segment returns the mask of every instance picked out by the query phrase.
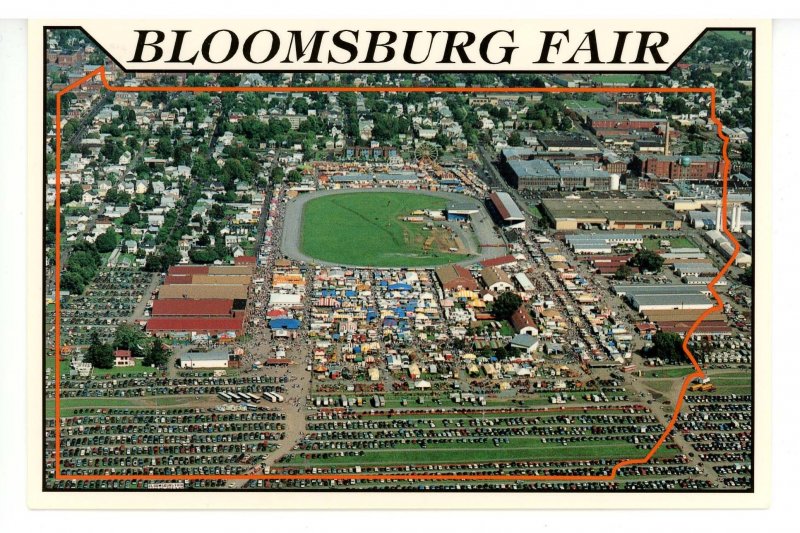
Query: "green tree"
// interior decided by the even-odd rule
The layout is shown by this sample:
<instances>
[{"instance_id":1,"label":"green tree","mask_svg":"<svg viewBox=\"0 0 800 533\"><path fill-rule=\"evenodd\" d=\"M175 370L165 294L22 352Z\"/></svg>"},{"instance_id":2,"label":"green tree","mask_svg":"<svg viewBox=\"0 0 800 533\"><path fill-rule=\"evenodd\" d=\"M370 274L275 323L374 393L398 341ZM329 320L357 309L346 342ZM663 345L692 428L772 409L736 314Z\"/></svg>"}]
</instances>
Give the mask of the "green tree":
<instances>
[{"instance_id":1,"label":"green tree","mask_svg":"<svg viewBox=\"0 0 800 533\"><path fill-rule=\"evenodd\" d=\"M679 362L683 359L682 342L681 338L677 333L671 332L665 332L659 331L654 334L652 339L653 345L646 353L647 357L658 358L675 362Z\"/></svg>"},{"instance_id":2,"label":"green tree","mask_svg":"<svg viewBox=\"0 0 800 533\"><path fill-rule=\"evenodd\" d=\"M276 166L271 169L270 173L271 181L274 183L278 183L282 181L285 176L285 173L282 167Z\"/></svg>"},{"instance_id":3,"label":"green tree","mask_svg":"<svg viewBox=\"0 0 800 533\"><path fill-rule=\"evenodd\" d=\"M754 283L754 271L752 265L745 268L739 278L741 282L747 285L752 287Z\"/></svg>"},{"instance_id":4,"label":"green tree","mask_svg":"<svg viewBox=\"0 0 800 533\"><path fill-rule=\"evenodd\" d=\"M632 272L631 268L627 265L623 264L615 271L614 278L618 280L623 280L627 279L631 276Z\"/></svg>"},{"instance_id":5,"label":"green tree","mask_svg":"<svg viewBox=\"0 0 800 533\"><path fill-rule=\"evenodd\" d=\"M296 183L302 181L302 176L300 172L295 169L293 169L287 174L287 178L289 182Z\"/></svg>"},{"instance_id":6,"label":"green tree","mask_svg":"<svg viewBox=\"0 0 800 533\"><path fill-rule=\"evenodd\" d=\"M141 215L138 207L136 204L132 204L130 207L128 212L123 216L122 220L124 224L129 225L133 225L138 224L141 220Z\"/></svg>"},{"instance_id":7,"label":"green tree","mask_svg":"<svg viewBox=\"0 0 800 533\"><path fill-rule=\"evenodd\" d=\"M109 227L104 233L97 238L95 243L97 250L101 253L105 253L113 251L116 247L117 243L117 237L116 232L113 227Z\"/></svg>"},{"instance_id":8,"label":"green tree","mask_svg":"<svg viewBox=\"0 0 800 533\"><path fill-rule=\"evenodd\" d=\"M492 308L493 313L498 320L508 320L514 312L522 305L522 300L520 296L513 292L508 291L503 293L496 299Z\"/></svg>"},{"instance_id":9,"label":"green tree","mask_svg":"<svg viewBox=\"0 0 800 533\"><path fill-rule=\"evenodd\" d=\"M169 352L163 343L160 338L156 337L153 341L149 349L144 356L143 364L146 366L152 366L163 367L167 365L169 358Z\"/></svg>"},{"instance_id":10,"label":"green tree","mask_svg":"<svg viewBox=\"0 0 800 533\"><path fill-rule=\"evenodd\" d=\"M521 146L522 142L522 139L520 135L517 131L513 131L515 132L512 132L508 139L508 142L509 146L516 147Z\"/></svg>"},{"instance_id":11,"label":"green tree","mask_svg":"<svg viewBox=\"0 0 800 533\"><path fill-rule=\"evenodd\" d=\"M637 252L629 261L630 265L639 267L641 270L656 273L660 272L665 260L654 251L644 249Z\"/></svg>"},{"instance_id":12,"label":"green tree","mask_svg":"<svg viewBox=\"0 0 800 533\"><path fill-rule=\"evenodd\" d=\"M84 357L84 361L91 363L94 367L104 369L111 369L114 365L114 358L113 351L110 345L101 342L98 334L95 330L91 335L90 340L90 345Z\"/></svg>"},{"instance_id":13,"label":"green tree","mask_svg":"<svg viewBox=\"0 0 800 533\"><path fill-rule=\"evenodd\" d=\"M116 329L112 347L116 349L130 350L134 357L143 357L145 354L146 340L141 330L129 324L121 324Z\"/></svg>"}]
</instances>

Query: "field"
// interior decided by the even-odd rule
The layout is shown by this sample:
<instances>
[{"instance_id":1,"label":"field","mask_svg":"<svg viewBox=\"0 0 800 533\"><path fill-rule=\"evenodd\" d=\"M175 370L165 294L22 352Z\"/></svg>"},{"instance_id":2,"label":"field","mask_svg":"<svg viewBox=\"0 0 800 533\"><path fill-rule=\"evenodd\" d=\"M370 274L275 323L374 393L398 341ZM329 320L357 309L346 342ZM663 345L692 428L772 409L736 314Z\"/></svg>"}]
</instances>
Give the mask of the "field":
<instances>
[{"instance_id":1,"label":"field","mask_svg":"<svg viewBox=\"0 0 800 533\"><path fill-rule=\"evenodd\" d=\"M697 246L692 240L687 237L681 236L679 237L665 237L665 239L648 237L644 239L643 245L645 249L652 250L659 250L661 240L668 240L672 248L696 248Z\"/></svg>"},{"instance_id":2,"label":"field","mask_svg":"<svg viewBox=\"0 0 800 533\"><path fill-rule=\"evenodd\" d=\"M438 226L432 230L426 229L423 223L401 220L416 210L443 210L447 205L446 199L420 194L372 192L330 195L311 200L304 206L302 224L301 251L308 256L333 263L365 266L386 267L435 265L456 262L467 258L466 254L449 252L450 248L464 249L449 231Z\"/></svg>"},{"instance_id":3,"label":"field","mask_svg":"<svg viewBox=\"0 0 800 533\"><path fill-rule=\"evenodd\" d=\"M629 74L622 73L618 74L605 74L591 77L597 82L602 83L623 83L629 85L636 81L641 75L639 74Z\"/></svg>"}]
</instances>

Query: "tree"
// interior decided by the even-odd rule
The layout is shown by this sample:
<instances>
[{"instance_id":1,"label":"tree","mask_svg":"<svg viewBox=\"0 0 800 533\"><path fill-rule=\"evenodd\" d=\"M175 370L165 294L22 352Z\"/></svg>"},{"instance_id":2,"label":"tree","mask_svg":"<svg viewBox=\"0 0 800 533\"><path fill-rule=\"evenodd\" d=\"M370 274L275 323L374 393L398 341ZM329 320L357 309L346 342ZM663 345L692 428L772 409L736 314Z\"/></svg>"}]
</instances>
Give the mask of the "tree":
<instances>
[{"instance_id":1,"label":"tree","mask_svg":"<svg viewBox=\"0 0 800 533\"><path fill-rule=\"evenodd\" d=\"M683 357L682 344L681 338L677 333L671 332L666 332L658 331L653 336L653 344L646 354L648 357L659 358L675 362L681 361Z\"/></svg>"},{"instance_id":2,"label":"tree","mask_svg":"<svg viewBox=\"0 0 800 533\"><path fill-rule=\"evenodd\" d=\"M623 264L615 271L614 278L618 280L624 280L630 277L632 272L631 268L627 265Z\"/></svg>"},{"instance_id":3,"label":"tree","mask_svg":"<svg viewBox=\"0 0 800 533\"><path fill-rule=\"evenodd\" d=\"M501 294L495 301L492 310L496 318L500 320L508 320L514 312L522 305L522 300L520 296L513 292L508 291Z\"/></svg>"},{"instance_id":4,"label":"tree","mask_svg":"<svg viewBox=\"0 0 800 533\"><path fill-rule=\"evenodd\" d=\"M130 207L128 212L124 214L122 220L124 224L129 225L135 225L141 221L141 215L138 208L137 204L132 204Z\"/></svg>"},{"instance_id":5,"label":"tree","mask_svg":"<svg viewBox=\"0 0 800 533\"><path fill-rule=\"evenodd\" d=\"M302 181L302 176L300 172L295 169L293 169L288 173L287 178L289 182L296 183Z\"/></svg>"},{"instance_id":6,"label":"tree","mask_svg":"<svg viewBox=\"0 0 800 533\"><path fill-rule=\"evenodd\" d=\"M113 351L110 345L101 342L98 334L95 330L91 335L90 340L90 345L84 357L84 361L91 363L95 368L109 369L114 366L114 358Z\"/></svg>"},{"instance_id":7,"label":"tree","mask_svg":"<svg viewBox=\"0 0 800 533\"><path fill-rule=\"evenodd\" d=\"M656 273L660 272L664 262L664 259L658 254L650 250L643 249L639 251L630 259L629 264L632 266L636 266L645 271Z\"/></svg>"},{"instance_id":8,"label":"tree","mask_svg":"<svg viewBox=\"0 0 800 533\"><path fill-rule=\"evenodd\" d=\"M117 236L115 231L113 227L109 227L104 233L97 238L95 243L97 250L101 253L105 253L113 251L116 247L117 243Z\"/></svg>"},{"instance_id":9,"label":"tree","mask_svg":"<svg viewBox=\"0 0 800 533\"><path fill-rule=\"evenodd\" d=\"M522 142L522 139L520 135L517 131L513 131L515 132L512 132L508 139L508 142L509 146L516 147L521 146Z\"/></svg>"},{"instance_id":10,"label":"tree","mask_svg":"<svg viewBox=\"0 0 800 533\"><path fill-rule=\"evenodd\" d=\"M752 287L754 282L754 271L752 266L748 266L743 271L739 278L741 282L747 285Z\"/></svg>"},{"instance_id":11,"label":"tree","mask_svg":"<svg viewBox=\"0 0 800 533\"><path fill-rule=\"evenodd\" d=\"M166 366L169 360L169 352L163 343L160 338L156 337L144 357L143 364L146 366L153 366L162 367Z\"/></svg>"},{"instance_id":12,"label":"tree","mask_svg":"<svg viewBox=\"0 0 800 533\"><path fill-rule=\"evenodd\" d=\"M272 183L277 183L282 181L285 175L283 168L279 166L271 168L270 175Z\"/></svg>"},{"instance_id":13,"label":"tree","mask_svg":"<svg viewBox=\"0 0 800 533\"><path fill-rule=\"evenodd\" d=\"M121 324L116 328L113 344L114 349L130 350L134 357L143 357L145 354L145 346L146 344L144 336L141 331L137 328L128 324Z\"/></svg>"}]
</instances>

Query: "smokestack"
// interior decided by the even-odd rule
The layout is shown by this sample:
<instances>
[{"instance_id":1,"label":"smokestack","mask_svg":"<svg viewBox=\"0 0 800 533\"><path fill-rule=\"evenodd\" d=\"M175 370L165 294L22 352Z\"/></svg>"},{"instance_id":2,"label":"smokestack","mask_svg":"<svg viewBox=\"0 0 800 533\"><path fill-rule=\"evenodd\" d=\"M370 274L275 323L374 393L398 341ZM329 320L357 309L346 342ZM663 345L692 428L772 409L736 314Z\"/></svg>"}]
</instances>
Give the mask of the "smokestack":
<instances>
[{"instance_id":1,"label":"smokestack","mask_svg":"<svg viewBox=\"0 0 800 533\"><path fill-rule=\"evenodd\" d=\"M722 206L718 205L716 213L716 228L718 231L722 231Z\"/></svg>"},{"instance_id":2,"label":"smokestack","mask_svg":"<svg viewBox=\"0 0 800 533\"><path fill-rule=\"evenodd\" d=\"M669 145L670 143L670 139L669 118L667 118L666 121L665 141L664 148L664 155L670 155L669 151L670 147Z\"/></svg>"},{"instance_id":3,"label":"smokestack","mask_svg":"<svg viewBox=\"0 0 800 533\"><path fill-rule=\"evenodd\" d=\"M734 204L733 209L731 227L731 232L741 232L741 218L742 204Z\"/></svg>"}]
</instances>

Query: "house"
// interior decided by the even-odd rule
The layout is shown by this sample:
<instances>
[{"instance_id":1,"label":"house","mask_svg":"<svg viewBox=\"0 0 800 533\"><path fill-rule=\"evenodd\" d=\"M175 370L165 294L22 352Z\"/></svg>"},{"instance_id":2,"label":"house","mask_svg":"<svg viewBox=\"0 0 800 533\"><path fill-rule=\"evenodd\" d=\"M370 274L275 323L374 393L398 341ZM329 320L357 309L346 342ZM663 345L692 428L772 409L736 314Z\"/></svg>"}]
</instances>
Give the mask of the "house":
<instances>
[{"instance_id":1,"label":"house","mask_svg":"<svg viewBox=\"0 0 800 533\"><path fill-rule=\"evenodd\" d=\"M130 240L124 240L124 246L128 254L129 253L136 254L138 250L137 243L136 241L128 239Z\"/></svg>"},{"instance_id":2,"label":"house","mask_svg":"<svg viewBox=\"0 0 800 533\"><path fill-rule=\"evenodd\" d=\"M529 355L536 351L539 344L538 337L526 334L518 334L512 338L510 342L510 347L521 350L526 354Z\"/></svg>"},{"instance_id":3,"label":"house","mask_svg":"<svg viewBox=\"0 0 800 533\"><path fill-rule=\"evenodd\" d=\"M135 366L135 360L130 350L114 350L114 357L115 361L114 363L115 367L128 367Z\"/></svg>"}]
</instances>

